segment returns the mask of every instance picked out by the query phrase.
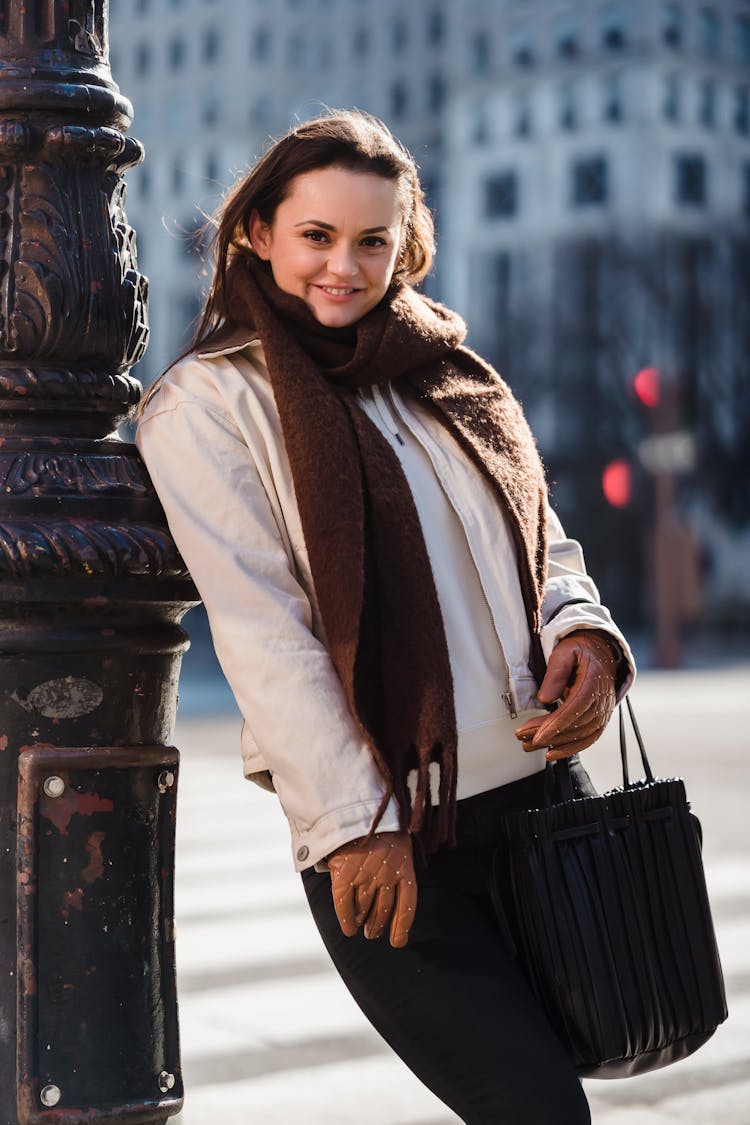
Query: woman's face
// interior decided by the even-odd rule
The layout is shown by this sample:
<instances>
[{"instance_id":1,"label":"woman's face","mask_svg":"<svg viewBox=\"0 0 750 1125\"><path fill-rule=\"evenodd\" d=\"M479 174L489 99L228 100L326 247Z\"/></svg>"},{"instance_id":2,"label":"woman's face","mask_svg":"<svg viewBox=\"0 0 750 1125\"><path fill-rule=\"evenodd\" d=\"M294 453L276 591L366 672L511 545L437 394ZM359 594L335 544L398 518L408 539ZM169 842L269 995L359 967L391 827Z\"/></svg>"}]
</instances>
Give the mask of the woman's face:
<instances>
[{"instance_id":1,"label":"woman's face","mask_svg":"<svg viewBox=\"0 0 750 1125\"><path fill-rule=\"evenodd\" d=\"M289 195L277 208L271 225L263 223L256 211L251 217L250 229L253 246L260 258L269 261L276 284L284 291L302 299L320 323L330 327L344 327L355 323L379 302L390 285L401 247L403 212L397 183L378 175L334 166L303 173L293 179Z\"/></svg>"}]
</instances>

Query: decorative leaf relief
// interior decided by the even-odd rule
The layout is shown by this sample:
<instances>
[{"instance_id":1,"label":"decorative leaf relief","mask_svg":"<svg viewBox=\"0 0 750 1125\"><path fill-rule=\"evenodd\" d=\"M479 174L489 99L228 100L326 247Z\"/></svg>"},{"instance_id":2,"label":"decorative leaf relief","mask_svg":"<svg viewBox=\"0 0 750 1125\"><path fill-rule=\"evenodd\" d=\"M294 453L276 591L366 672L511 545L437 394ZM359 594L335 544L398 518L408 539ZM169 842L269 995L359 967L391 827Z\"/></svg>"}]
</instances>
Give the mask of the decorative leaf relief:
<instances>
[{"instance_id":1,"label":"decorative leaf relief","mask_svg":"<svg viewBox=\"0 0 750 1125\"><path fill-rule=\"evenodd\" d=\"M14 299L10 310L11 344L16 351L37 357L59 355L65 337L78 339L80 352L81 308L86 298L78 241L81 213L75 209L76 195L68 168L41 165L27 169L23 176L18 222L20 235L19 258L12 264Z\"/></svg>"},{"instance_id":2,"label":"decorative leaf relief","mask_svg":"<svg viewBox=\"0 0 750 1125\"><path fill-rule=\"evenodd\" d=\"M115 172L104 174L93 164L72 165L67 162L56 167L47 163L25 171L18 218L17 260L12 263L8 292L9 316L8 351L29 358L102 359L117 366L134 364L142 355L147 344L148 332L145 304L148 289L136 266L133 229L127 224L122 205L123 179ZM114 140L121 136L112 130Z\"/></svg>"},{"instance_id":3,"label":"decorative leaf relief","mask_svg":"<svg viewBox=\"0 0 750 1125\"><path fill-rule=\"evenodd\" d=\"M25 452L16 456L0 454L0 487L4 493L19 496L30 494L40 496L74 494L85 496L115 495L131 497L142 497L148 495L150 490L137 458L122 455L91 455Z\"/></svg>"},{"instance_id":4,"label":"decorative leaf relief","mask_svg":"<svg viewBox=\"0 0 750 1125\"><path fill-rule=\"evenodd\" d=\"M82 519L44 523L28 520L0 521L0 578L15 580L44 577L75 578L135 578L171 579L190 578L187 569L166 529L152 524L131 524L119 526L101 521Z\"/></svg>"}]
</instances>

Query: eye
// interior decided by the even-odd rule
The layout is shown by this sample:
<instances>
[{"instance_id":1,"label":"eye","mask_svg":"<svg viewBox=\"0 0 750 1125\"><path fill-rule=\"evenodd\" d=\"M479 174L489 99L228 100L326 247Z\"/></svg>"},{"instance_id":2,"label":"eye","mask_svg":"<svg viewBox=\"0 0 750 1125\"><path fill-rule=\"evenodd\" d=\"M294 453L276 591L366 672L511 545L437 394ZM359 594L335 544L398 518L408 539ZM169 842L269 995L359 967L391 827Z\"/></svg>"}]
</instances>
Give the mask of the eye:
<instances>
[{"instance_id":1,"label":"eye","mask_svg":"<svg viewBox=\"0 0 750 1125\"><path fill-rule=\"evenodd\" d=\"M319 244L327 241L327 234L323 230L317 229L312 229L304 232L303 237L308 240Z\"/></svg>"},{"instance_id":2,"label":"eye","mask_svg":"<svg viewBox=\"0 0 750 1125\"><path fill-rule=\"evenodd\" d=\"M362 244L366 247L371 248L377 248L384 247L386 244L385 240L381 237L372 235L374 236L367 236L362 240Z\"/></svg>"}]
</instances>

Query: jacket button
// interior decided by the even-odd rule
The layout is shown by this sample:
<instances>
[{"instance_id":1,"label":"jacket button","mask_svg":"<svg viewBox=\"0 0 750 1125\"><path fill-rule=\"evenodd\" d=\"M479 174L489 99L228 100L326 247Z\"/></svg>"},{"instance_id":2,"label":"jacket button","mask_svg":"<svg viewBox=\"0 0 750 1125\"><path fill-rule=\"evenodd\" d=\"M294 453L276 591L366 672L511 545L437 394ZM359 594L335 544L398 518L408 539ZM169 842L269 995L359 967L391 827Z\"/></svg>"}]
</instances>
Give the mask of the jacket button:
<instances>
[{"instance_id":1,"label":"jacket button","mask_svg":"<svg viewBox=\"0 0 750 1125\"><path fill-rule=\"evenodd\" d=\"M298 861L303 862L308 858L309 854L309 849L306 845L302 845L297 851L296 855Z\"/></svg>"}]
</instances>

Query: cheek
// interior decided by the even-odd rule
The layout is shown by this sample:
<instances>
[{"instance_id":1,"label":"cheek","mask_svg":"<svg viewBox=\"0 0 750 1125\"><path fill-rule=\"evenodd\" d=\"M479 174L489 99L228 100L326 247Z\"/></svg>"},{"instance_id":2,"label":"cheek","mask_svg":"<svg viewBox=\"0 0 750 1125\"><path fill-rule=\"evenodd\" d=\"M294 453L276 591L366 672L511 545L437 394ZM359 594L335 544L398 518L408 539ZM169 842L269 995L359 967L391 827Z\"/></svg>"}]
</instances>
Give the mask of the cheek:
<instances>
[{"instance_id":1,"label":"cheek","mask_svg":"<svg viewBox=\"0 0 750 1125\"><path fill-rule=\"evenodd\" d=\"M278 270L287 277L301 279L313 272L315 264L311 257L310 253L303 248L292 247L284 250L278 257L277 262Z\"/></svg>"}]
</instances>

